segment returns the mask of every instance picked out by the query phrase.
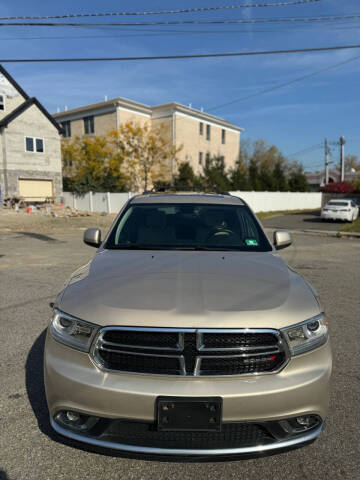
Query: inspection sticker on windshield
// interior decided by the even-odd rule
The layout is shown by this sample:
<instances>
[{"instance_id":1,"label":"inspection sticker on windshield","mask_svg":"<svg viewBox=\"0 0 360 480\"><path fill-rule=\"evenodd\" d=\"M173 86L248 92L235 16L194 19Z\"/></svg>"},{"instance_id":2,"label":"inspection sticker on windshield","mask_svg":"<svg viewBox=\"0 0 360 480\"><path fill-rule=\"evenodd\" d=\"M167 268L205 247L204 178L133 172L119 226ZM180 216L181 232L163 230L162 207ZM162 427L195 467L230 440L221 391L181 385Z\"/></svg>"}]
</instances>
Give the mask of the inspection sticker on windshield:
<instances>
[{"instance_id":1,"label":"inspection sticker on windshield","mask_svg":"<svg viewBox=\"0 0 360 480\"><path fill-rule=\"evenodd\" d=\"M255 239L246 239L245 242L247 246L258 246L258 241Z\"/></svg>"}]
</instances>

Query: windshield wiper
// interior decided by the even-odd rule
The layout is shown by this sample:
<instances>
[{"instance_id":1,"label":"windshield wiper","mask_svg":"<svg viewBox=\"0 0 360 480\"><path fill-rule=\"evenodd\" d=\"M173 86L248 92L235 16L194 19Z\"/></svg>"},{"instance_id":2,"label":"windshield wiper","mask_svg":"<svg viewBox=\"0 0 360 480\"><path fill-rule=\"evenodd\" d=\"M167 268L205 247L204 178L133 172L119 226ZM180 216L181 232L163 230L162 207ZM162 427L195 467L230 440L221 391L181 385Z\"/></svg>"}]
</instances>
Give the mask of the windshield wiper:
<instances>
[{"instance_id":1,"label":"windshield wiper","mask_svg":"<svg viewBox=\"0 0 360 480\"><path fill-rule=\"evenodd\" d=\"M118 245L113 245L105 247L108 249L122 250L195 250L195 247L191 246L180 246L158 245L148 245L128 244L122 244Z\"/></svg>"},{"instance_id":2,"label":"windshield wiper","mask_svg":"<svg viewBox=\"0 0 360 480\"><path fill-rule=\"evenodd\" d=\"M230 247L212 246L210 247L198 245L198 246L193 247L194 250L201 251L241 251L241 248L243 247Z\"/></svg>"},{"instance_id":3,"label":"windshield wiper","mask_svg":"<svg viewBox=\"0 0 360 480\"><path fill-rule=\"evenodd\" d=\"M195 251L243 251L243 247L228 247L214 246L192 245L154 245L132 244L120 244L116 245L106 246L107 249L120 250L166 250Z\"/></svg>"}]
</instances>

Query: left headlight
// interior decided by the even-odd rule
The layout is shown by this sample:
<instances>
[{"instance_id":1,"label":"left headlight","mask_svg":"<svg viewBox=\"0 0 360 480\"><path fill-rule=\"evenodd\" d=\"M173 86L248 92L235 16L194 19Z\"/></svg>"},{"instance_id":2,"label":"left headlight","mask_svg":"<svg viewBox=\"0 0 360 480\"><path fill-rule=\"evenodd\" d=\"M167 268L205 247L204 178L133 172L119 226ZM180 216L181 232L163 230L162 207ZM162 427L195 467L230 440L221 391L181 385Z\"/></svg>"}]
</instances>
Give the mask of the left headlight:
<instances>
[{"instance_id":1,"label":"left headlight","mask_svg":"<svg viewBox=\"0 0 360 480\"><path fill-rule=\"evenodd\" d=\"M328 336L328 327L324 315L320 314L304 322L282 329L282 331L286 338L292 355L298 355L314 349L326 343Z\"/></svg>"},{"instance_id":2,"label":"left headlight","mask_svg":"<svg viewBox=\"0 0 360 480\"><path fill-rule=\"evenodd\" d=\"M54 339L61 343L82 351L87 352L89 351L93 339L100 327L96 325L80 320L55 309L52 318L50 326L50 332Z\"/></svg>"}]
</instances>

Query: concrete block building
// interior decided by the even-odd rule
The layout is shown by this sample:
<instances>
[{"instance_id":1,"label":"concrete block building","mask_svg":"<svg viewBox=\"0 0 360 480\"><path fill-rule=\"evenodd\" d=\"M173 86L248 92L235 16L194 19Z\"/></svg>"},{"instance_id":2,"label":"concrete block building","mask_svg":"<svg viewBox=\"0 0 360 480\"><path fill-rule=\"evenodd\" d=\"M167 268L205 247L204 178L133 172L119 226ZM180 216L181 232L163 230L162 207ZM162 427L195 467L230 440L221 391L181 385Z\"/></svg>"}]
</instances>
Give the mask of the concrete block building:
<instances>
[{"instance_id":1,"label":"concrete block building","mask_svg":"<svg viewBox=\"0 0 360 480\"><path fill-rule=\"evenodd\" d=\"M61 142L61 135L62 129L56 121L36 98L30 98L27 94L6 70L0 65L0 181L1 197L20 196L29 201L43 201L47 198L59 197L62 193Z\"/></svg>"},{"instance_id":2,"label":"concrete block building","mask_svg":"<svg viewBox=\"0 0 360 480\"><path fill-rule=\"evenodd\" d=\"M52 116L63 126L65 140L84 135L106 135L111 129L118 129L119 125L131 121L141 123L146 123L156 130L162 124L170 135L170 140L175 147L183 147L178 156L179 162L188 161L196 173L200 173L207 157L218 155L223 156L227 168L233 167L239 155L241 128L221 118L211 115L199 110L176 103L171 103L152 107L136 102L122 98L117 98L110 100L57 113Z\"/></svg>"}]
</instances>

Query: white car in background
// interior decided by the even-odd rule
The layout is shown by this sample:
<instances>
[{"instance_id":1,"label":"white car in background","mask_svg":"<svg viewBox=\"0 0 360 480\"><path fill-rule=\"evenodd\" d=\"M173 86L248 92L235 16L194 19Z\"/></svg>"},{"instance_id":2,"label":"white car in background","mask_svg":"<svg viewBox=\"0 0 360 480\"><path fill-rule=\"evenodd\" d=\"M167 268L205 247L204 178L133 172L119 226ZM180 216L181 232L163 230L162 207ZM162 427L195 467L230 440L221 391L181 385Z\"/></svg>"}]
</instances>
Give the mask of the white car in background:
<instances>
[{"instance_id":1,"label":"white car in background","mask_svg":"<svg viewBox=\"0 0 360 480\"><path fill-rule=\"evenodd\" d=\"M359 212L359 208L353 200L342 199L340 200L331 200L322 208L321 215L321 220L334 220L347 221L351 222L357 219Z\"/></svg>"}]
</instances>

